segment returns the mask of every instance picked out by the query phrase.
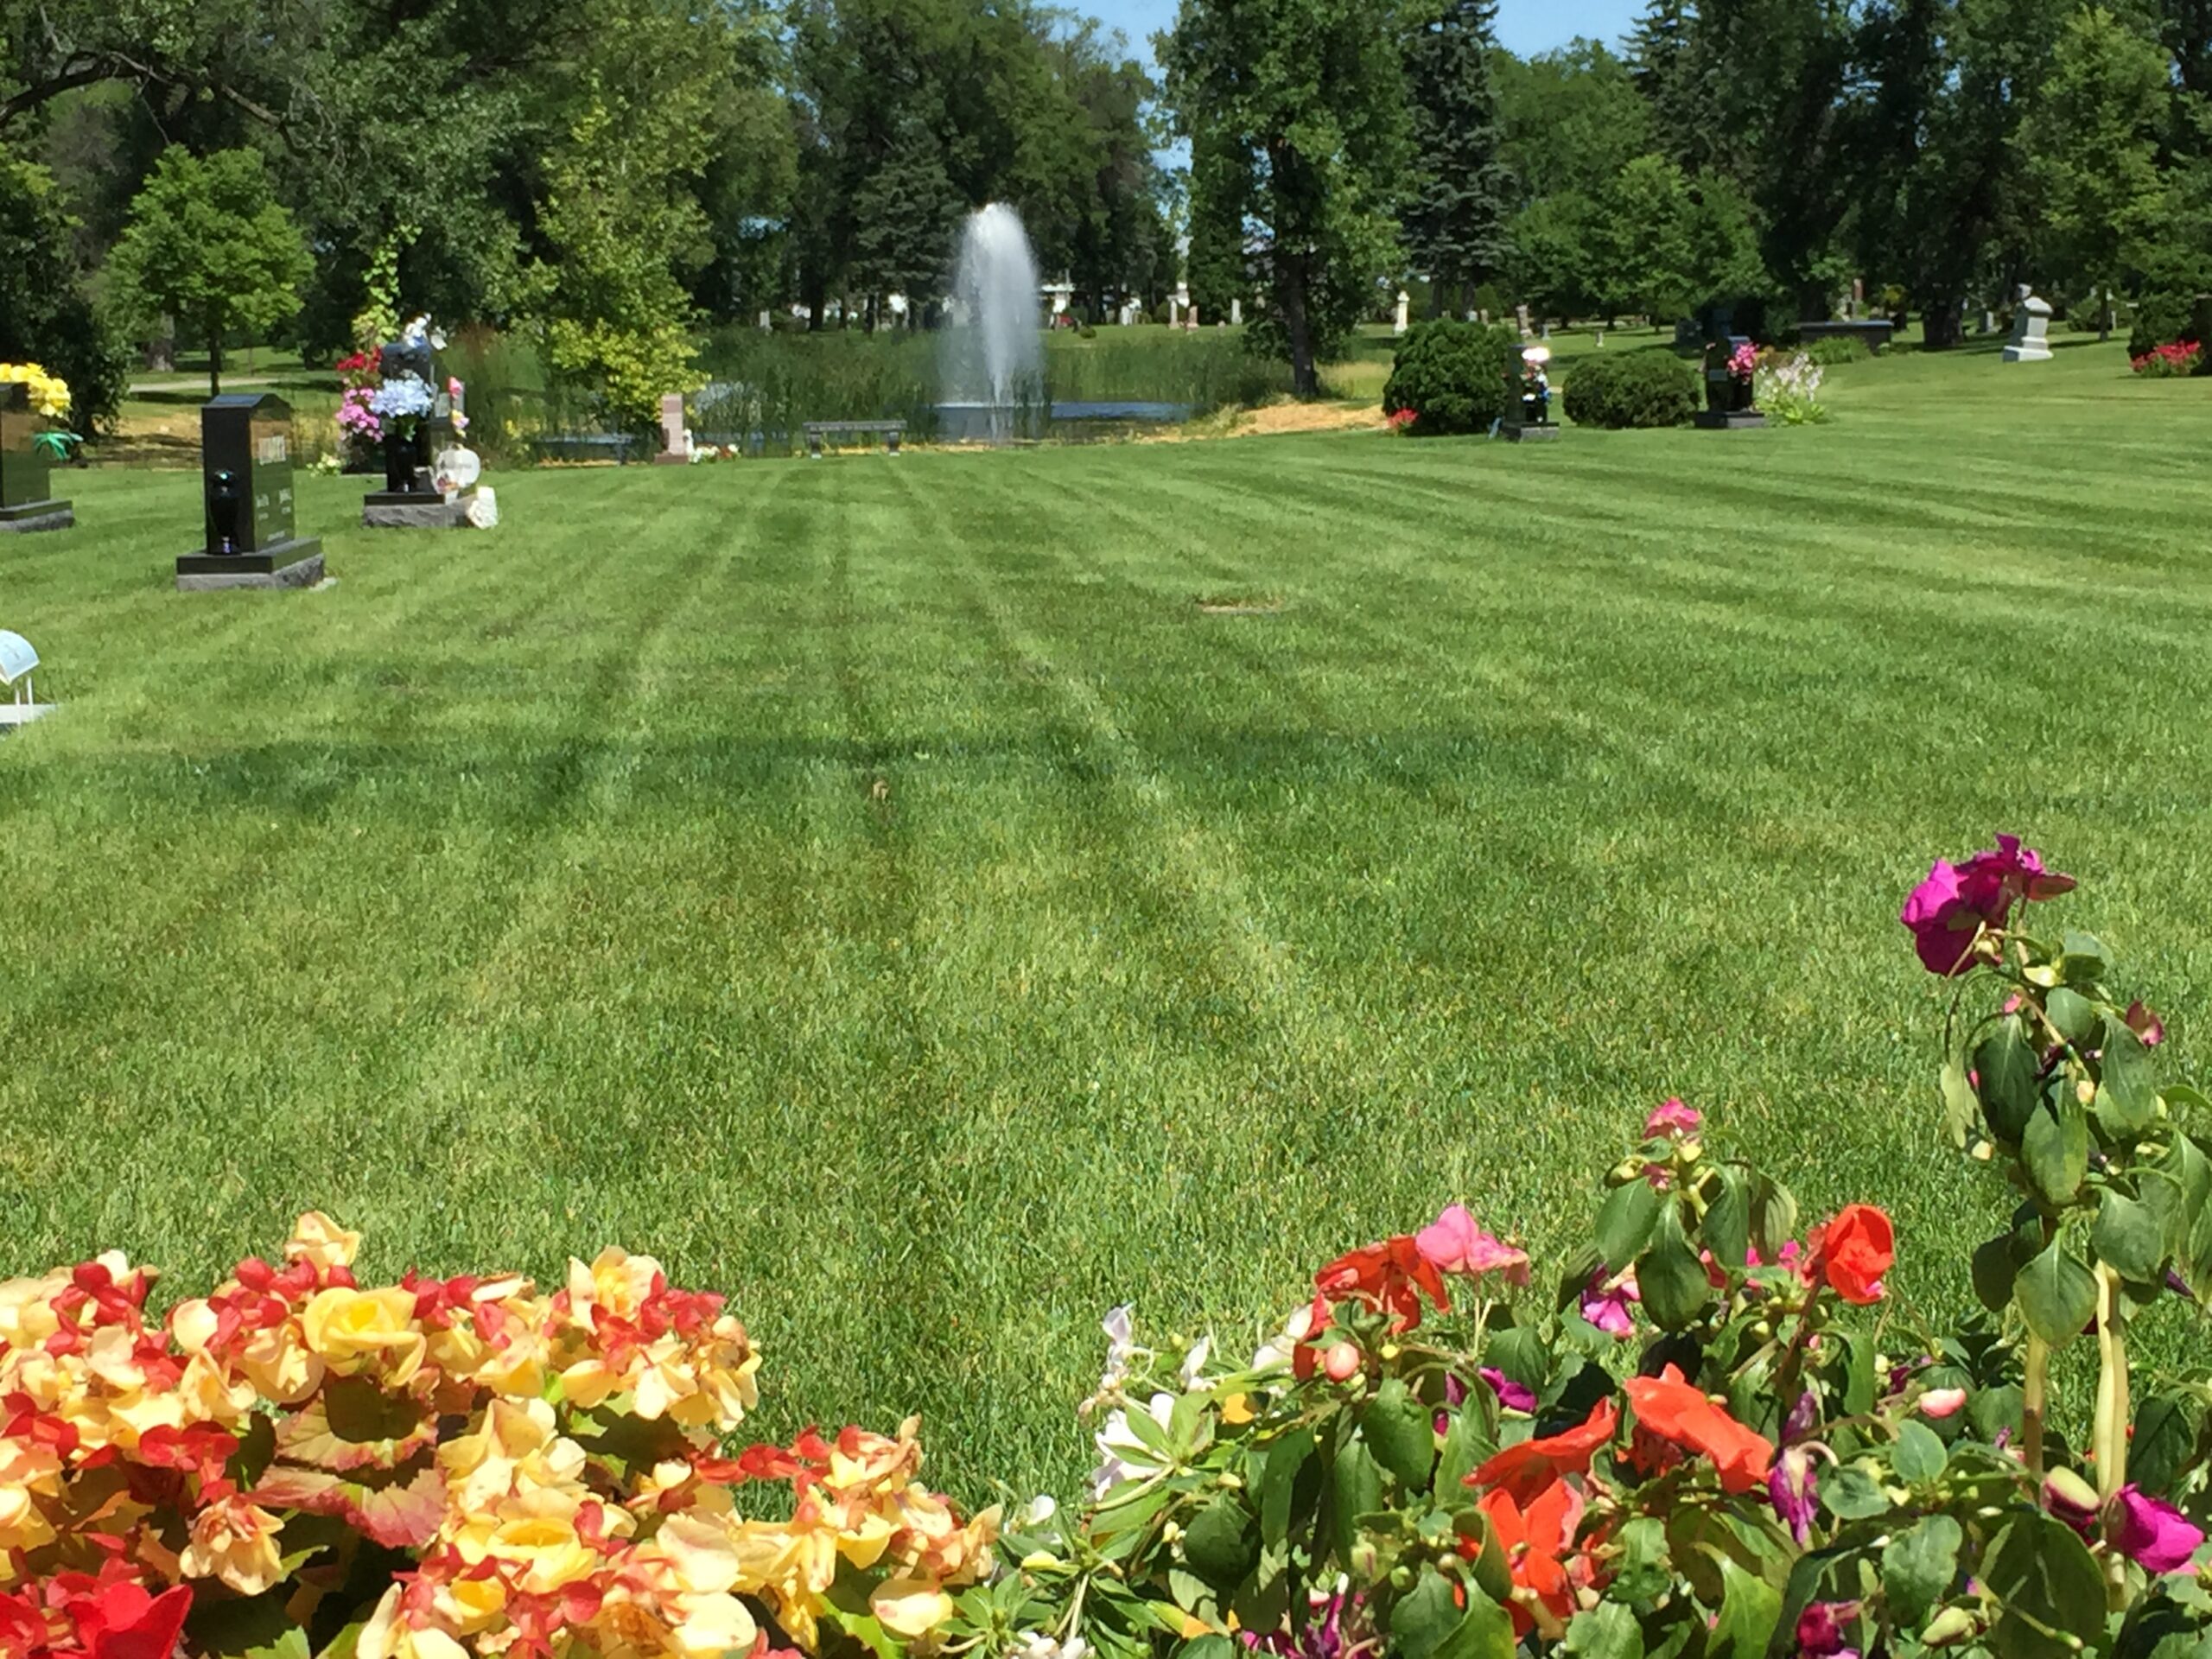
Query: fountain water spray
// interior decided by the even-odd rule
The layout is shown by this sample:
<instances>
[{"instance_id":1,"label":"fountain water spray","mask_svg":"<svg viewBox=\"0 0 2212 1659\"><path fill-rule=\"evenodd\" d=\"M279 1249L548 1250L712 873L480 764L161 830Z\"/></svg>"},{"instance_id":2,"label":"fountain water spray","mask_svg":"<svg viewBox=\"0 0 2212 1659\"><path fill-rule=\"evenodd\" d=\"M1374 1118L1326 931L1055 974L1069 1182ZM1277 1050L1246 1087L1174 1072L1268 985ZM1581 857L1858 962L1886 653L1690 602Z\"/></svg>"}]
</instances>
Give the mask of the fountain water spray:
<instances>
[{"instance_id":1,"label":"fountain water spray","mask_svg":"<svg viewBox=\"0 0 2212 1659\"><path fill-rule=\"evenodd\" d=\"M995 442L1038 423L1027 416L1043 411L1044 385L1038 268L1022 221L1013 207L995 202L971 214L964 226L956 270L954 323L944 334L942 348L940 422L950 436L988 435Z\"/></svg>"}]
</instances>

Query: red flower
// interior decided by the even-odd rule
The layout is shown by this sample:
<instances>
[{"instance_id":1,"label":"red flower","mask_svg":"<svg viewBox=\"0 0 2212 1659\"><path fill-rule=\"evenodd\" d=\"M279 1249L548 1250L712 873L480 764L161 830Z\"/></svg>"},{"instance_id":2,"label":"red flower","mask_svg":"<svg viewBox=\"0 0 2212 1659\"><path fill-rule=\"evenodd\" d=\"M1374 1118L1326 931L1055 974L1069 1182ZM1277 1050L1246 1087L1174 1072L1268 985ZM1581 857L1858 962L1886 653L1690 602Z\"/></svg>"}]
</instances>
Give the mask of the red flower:
<instances>
[{"instance_id":1,"label":"red flower","mask_svg":"<svg viewBox=\"0 0 2212 1659\"><path fill-rule=\"evenodd\" d=\"M1392 1331L1402 1333L1420 1325L1422 1292L1443 1312L1450 1308L1441 1271L1421 1254L1413 1236L1406 1235L1356 1249L1332 1262L1317 1274L1315 1281L1321 1298L1331 1304L1356 1298L1375 1309L1393 1315Z\"/></svg>"},{"instance_id":2,"label":"red flower","mask_svg":"<svg viewBox=\"0 0 2212 1659\"><path fill-rule=\"evenodd\" d=\"M1595 1452L1611 1439L1618 1424L1618 1410L1610 1399L1601 1400L1581 1426L1553 1436L1524 1441L1497 1452L1465 1478L1465 1485L1505 1492L1518 1503L1531 1505L1544 1491L1565 1475L1586 1473Z\"/></svg>"},{"instance_id":3,"label":"red flower","mask_svg":"<svg viewBox=\"0 0 2212 1659\"><path fill-rule=\"evenodd\" d=\"M1890 1218L1878 1207L1853 1204L1809 1237L1814 1268L1847 1303L1864 1306L1880 1300L1885 1293L1881 1281L1895 1262L1894 1232Z\"/></svg>"},{"instance_id":4,"label":"red flower","mask_svg":"<svg viewBox=\"0 0 2212 1659\"><path fill-rule=\"evenodd\" d=\"M1566 1567L1560 1558L1567 1550L1580 1521L1581 1501L1563 1482L1555 1480L1535 1497L1524 1510L1509 1492L1498 1489L1485 1495L1479 1506L1507 1559L1515 1589L1510 1608L1516 1635L1525 1637L1541 1621L1548 1636L1557 1637L1575 1610L1575 1599ZM1461 1552L1479 1554L1479 1541L1466 1541Z\"/></svg>"},{"instance_id":5,"label":"red flower","mask_svg":"<svg viewBox=\"0 0 2212 1659\"><path fill-rule=\"evenodd\" d=\"M1707 1457L1719 1470L1725 1491L1738 1495L1753 1491L1765 1481L1772 1466L1772 1442L1741 1424L1685 1380L1678 1368L1669 1365L1660 1378L1638 1377L1629 1380L1624 1386L1642 1430L1675 1446Z\"/></svg>"}]
</instances>

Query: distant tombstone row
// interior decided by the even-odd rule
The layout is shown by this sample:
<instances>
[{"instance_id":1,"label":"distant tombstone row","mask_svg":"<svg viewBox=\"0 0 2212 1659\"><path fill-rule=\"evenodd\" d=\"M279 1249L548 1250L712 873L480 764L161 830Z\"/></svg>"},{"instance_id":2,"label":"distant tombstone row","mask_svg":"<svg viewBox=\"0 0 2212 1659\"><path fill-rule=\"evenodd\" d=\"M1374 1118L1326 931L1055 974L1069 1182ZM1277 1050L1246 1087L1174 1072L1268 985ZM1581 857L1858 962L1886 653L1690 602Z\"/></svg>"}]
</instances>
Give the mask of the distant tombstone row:
<instances>
[{"instance_id":1,"label":"distant tombstone row","mask_svg":"<svg viewBox=\"0 0 2212 1659\"><path fill-rule=\"evenodd\" d=\"M75 523L72 503L54 498L51 484L52 458L44 438L48 423L29 404L29 387L19 382L0 382L0 533L64 530Z\"/></svg>"},{"instance_id":2,"label":"distant tombstone row","mask_svg":"<svg viewBox=\"0 0 2212 1659\"><path fill-rule=\"evenodd\" d=\"M321 542L296 535L291 410L285 399L270 391L217 396L202 408L204 544L176 560L176 587L184 591L245 588L297 588L315 584L325 574Z\"/></svg>"}]
</instances>

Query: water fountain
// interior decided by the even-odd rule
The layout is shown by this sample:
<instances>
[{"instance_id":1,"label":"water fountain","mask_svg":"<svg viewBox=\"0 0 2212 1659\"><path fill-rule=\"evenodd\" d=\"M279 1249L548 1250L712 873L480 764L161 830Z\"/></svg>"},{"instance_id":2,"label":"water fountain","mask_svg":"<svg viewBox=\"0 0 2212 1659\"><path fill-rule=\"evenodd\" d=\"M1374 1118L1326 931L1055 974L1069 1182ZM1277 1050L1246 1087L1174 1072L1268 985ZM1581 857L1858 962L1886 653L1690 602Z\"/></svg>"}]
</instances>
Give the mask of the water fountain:
<instances>
[{"instance_id":1,"label":"water fountain","mask_svg":"<svg viewBox=\"0 0 2212 1659\"><path fill-rule=\"evenodd\" d=\"M938 405L939 436L953 440L987 438L995 442L1037 435L1046 411L1039 318L1039 276L1026 230L1016 211L995 202L971 214L965 224L956 268L953 324L943 334L940 386L945 400Z\"/></svg>"}]
</instances>

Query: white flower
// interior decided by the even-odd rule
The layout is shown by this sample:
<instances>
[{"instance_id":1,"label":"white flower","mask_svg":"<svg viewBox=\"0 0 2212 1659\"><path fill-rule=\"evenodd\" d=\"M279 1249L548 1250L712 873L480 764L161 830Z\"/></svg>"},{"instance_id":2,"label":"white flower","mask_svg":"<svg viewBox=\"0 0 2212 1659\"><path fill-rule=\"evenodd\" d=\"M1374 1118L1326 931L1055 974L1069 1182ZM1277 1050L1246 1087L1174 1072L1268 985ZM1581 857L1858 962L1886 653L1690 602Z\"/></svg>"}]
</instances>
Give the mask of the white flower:
<instances>
[{"instance_id":1,"label":"white flower","mask_svg":"<svg viewBox=\"0 0 2212 1659\"><path fill-rule=\"evenodd\" d=\"M1289 1363L1295 1347L1310 1334L1313 1326L1311 1305L1303 1305L1293 1313L1281 1332L1263 1344L1255 1353L1250 1370L1258 1371Z\"/></svg>"},{"instance_id":2,"label":"white flower","mask_svg":"<svg viewBox=\"0 0 2212 1659\"><path fill-rule=\"evenodd\" d=\"M1057 1513L1057 1500L1049 1494L1039 1494L1032 1499L1017 1515L1014 1525L1020 1530L1033 1530L1049 1522Z\"/></svg>"},{"instance_id":3,"label":"white flower","mask_svg":"<svg viewBox=\"0 0 2212 1659\"><path fill-rule=\"evenodd\" d=\"M1085 1659L1090 1650L1088 1644L1078 1636L1071 1635L1064 1641L1058 1641L1043 1632L1033 1631L1022 1635L1009 1653L1008 1659Z\"/></svg>"},{"instance_id":4,"label":"white flower","mask_svg":"<svg viewBox=\"0 0 2212 1659\"><path fill-rule=\"evenodd\" d=\"M1208 1386L1202 1380L1202 1373L1211 1357L1212 1344L1211 1337L1202 1338L1188 1352L1179 1370L1180 1381L1186 1391Z\"/></svg>"},{"instance_id":5,"label":"white flower","mask_svg":"<svg viewBox=\"0 0 2212 1659\"><path fill-rule=\"evenodd\" d=\"M1161 1467L1154 1452L1135 1436L1129 1426L1128 1410L1117 1407L1094 1439L1103 1461L1090 1477L1094 1497L1102 1497L1116 1485L1148 1474ZM1162 1392L1154 1394L1146 1406L1148 1414L1164 1428L1168 1423L1175 1402L1174 1396Z\"/></svg>"},{"instance_id":6,"label":"white flower","mask_svg":"<svg viewBox=\"0 0 2212 1659\"><path fill-rule=\"evenodd\" d=\"M1118 1397L1129 1376L1131 1365L1137 1353L1134 1339L1134 1304L1122 1304L1111 1310L1101 1325L1109 1342L1106 1367L1093 1395L1078 1408L1080 1414L1088 1415L1097 1408Z\"/></svg>"}]
</instances>

